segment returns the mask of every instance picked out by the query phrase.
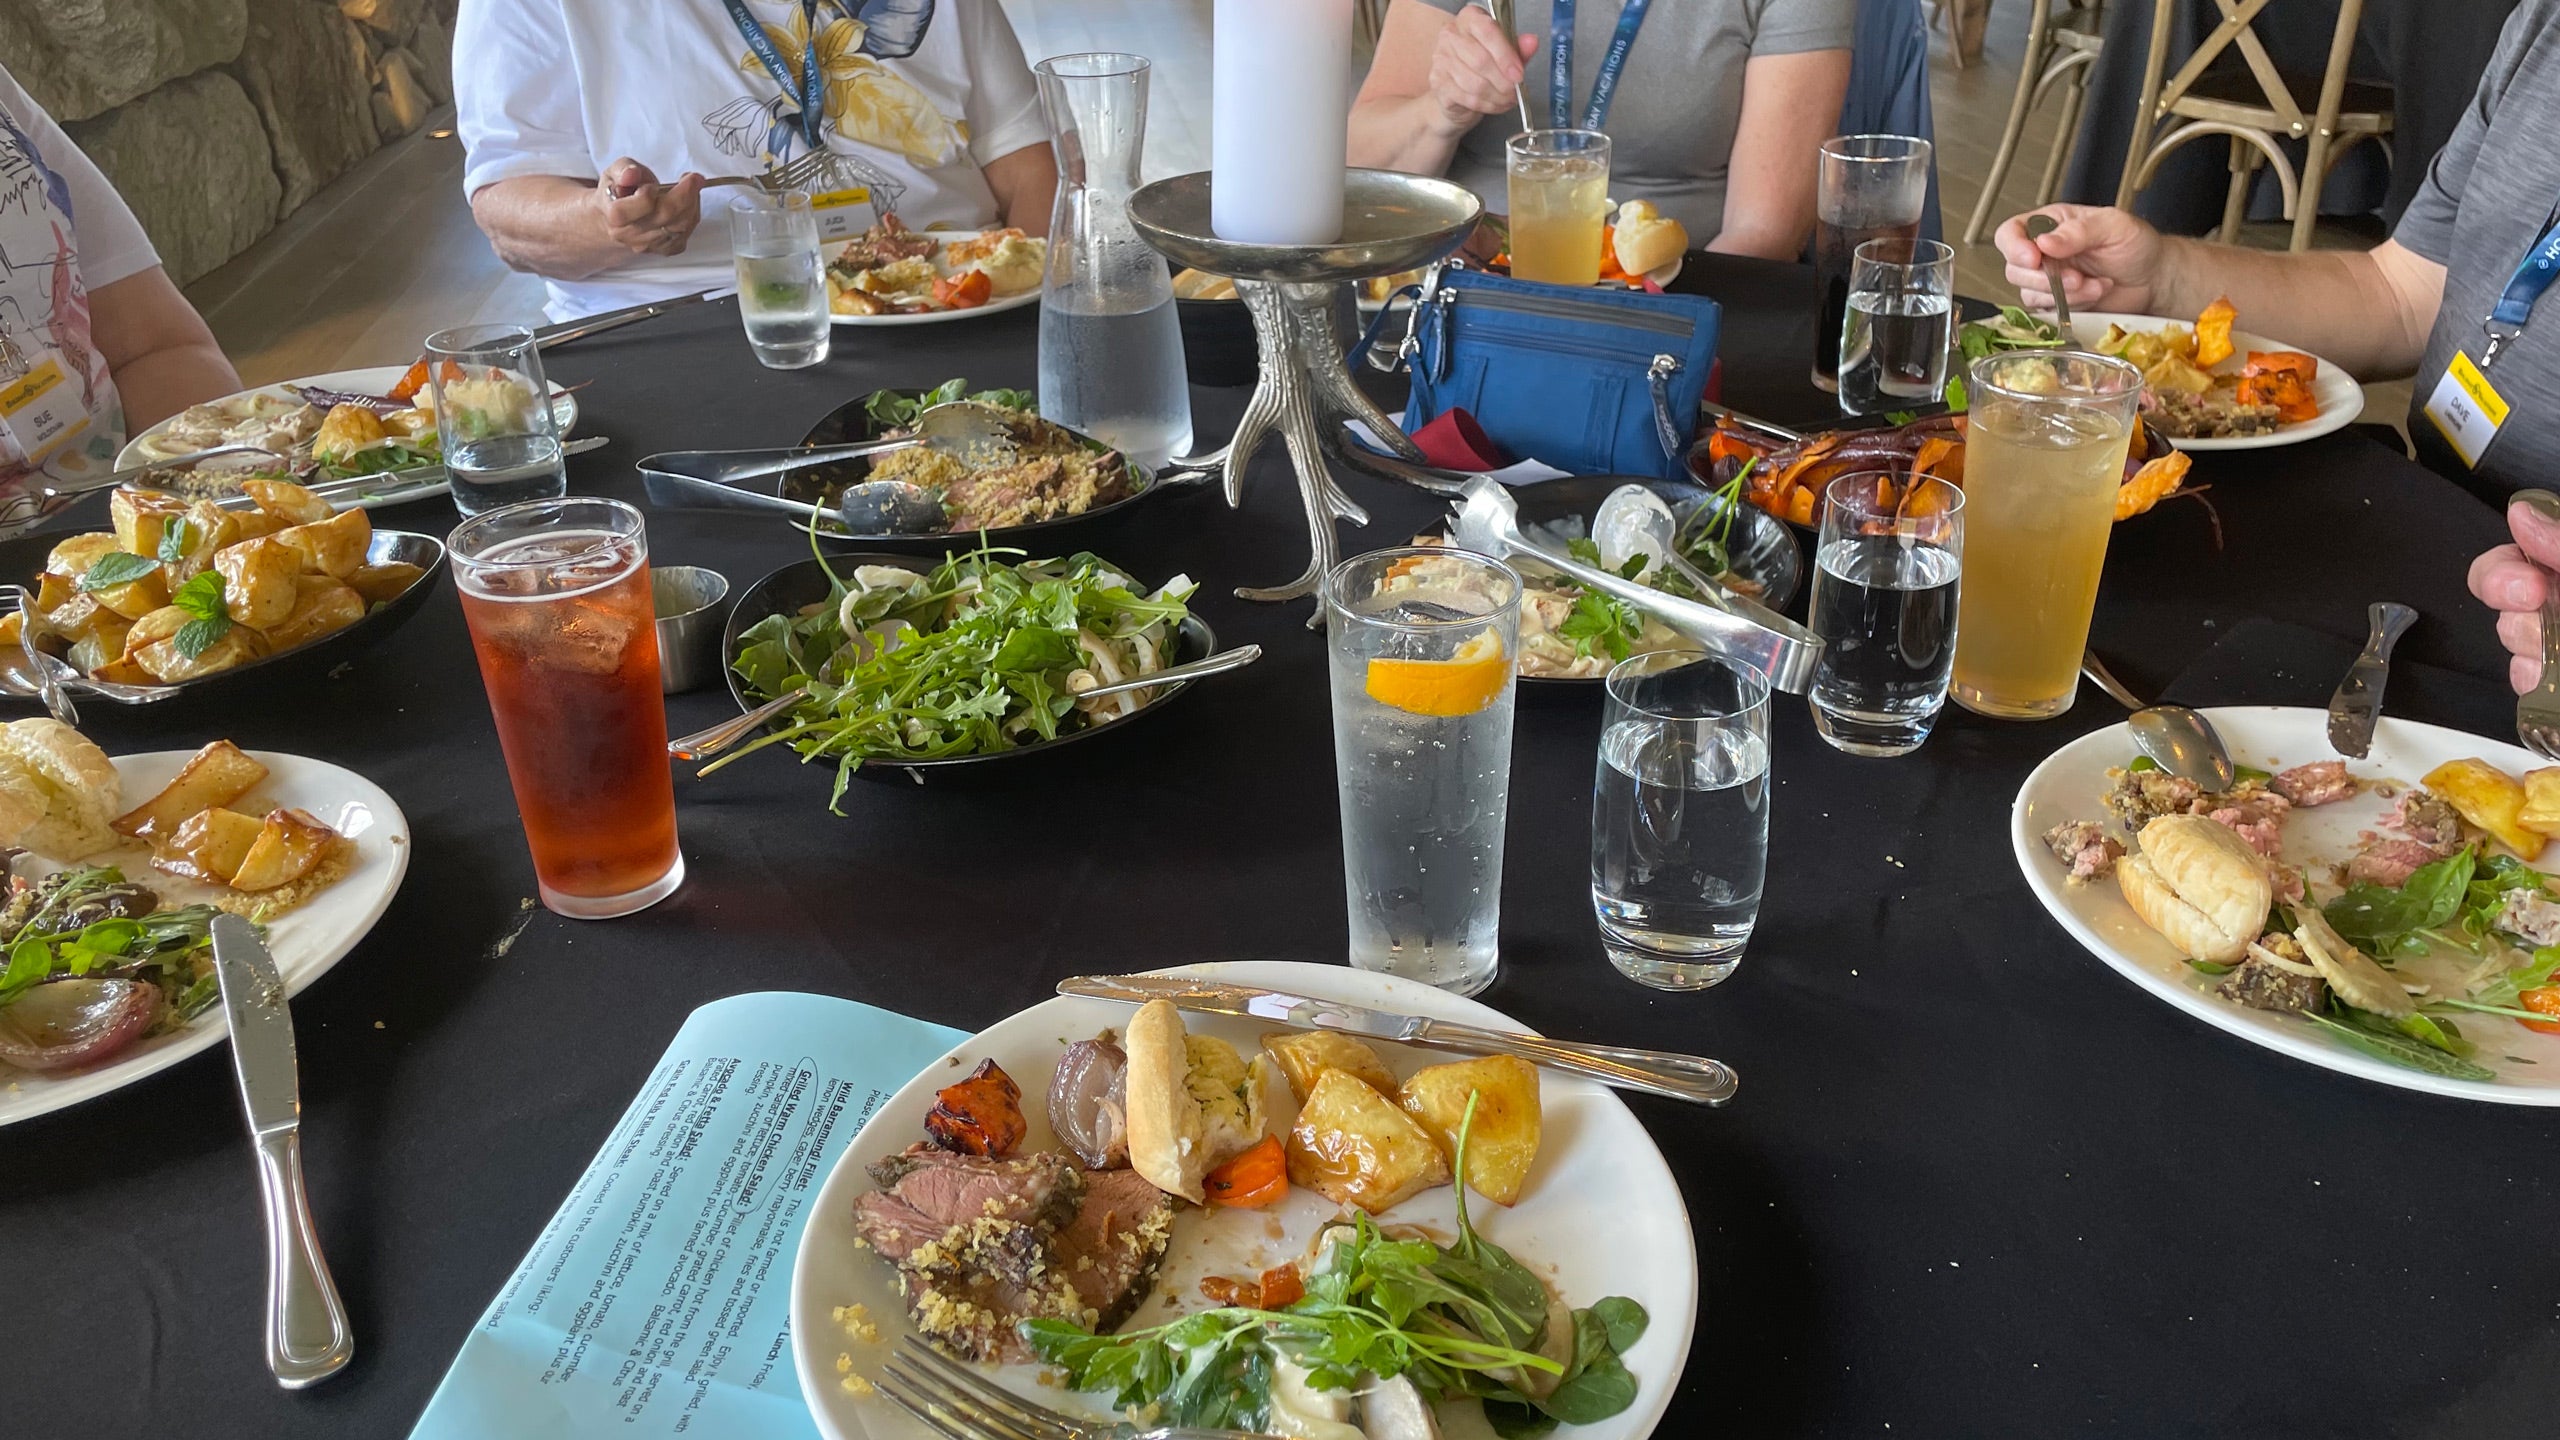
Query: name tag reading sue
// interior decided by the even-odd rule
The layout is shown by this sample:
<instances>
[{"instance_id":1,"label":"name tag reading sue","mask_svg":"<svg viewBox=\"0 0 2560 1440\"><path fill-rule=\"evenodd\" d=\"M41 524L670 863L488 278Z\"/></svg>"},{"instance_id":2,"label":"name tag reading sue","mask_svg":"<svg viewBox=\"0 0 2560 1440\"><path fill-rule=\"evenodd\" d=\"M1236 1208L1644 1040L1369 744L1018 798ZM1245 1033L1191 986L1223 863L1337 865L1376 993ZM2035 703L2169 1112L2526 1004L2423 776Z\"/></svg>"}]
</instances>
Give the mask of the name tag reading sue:
<instances>
[{"instance_id":1,"label":"name tag reading sue","mask_svg":"<svg viewBox=\"0 0 2560 1440\"><path fill-rule=\"evenodd\" d=\"M2457 349L2423 410L2426 415L2467 466L2476 468L2509 414L2509 406L2466 352Z\"/></svg>"},{"instance_id":2,"label":"name tag reading sue","mask_svg":"<svg viewBox=\"0 0 2560 1440\"><path fill-rule=\"evenodd\" d=\"M58 351L40 350L22 375L0 382L0 429L29 466L39 466L55 452L85 432L90 420L77 385L73 383Z\"/></svg>"}]
</instances>

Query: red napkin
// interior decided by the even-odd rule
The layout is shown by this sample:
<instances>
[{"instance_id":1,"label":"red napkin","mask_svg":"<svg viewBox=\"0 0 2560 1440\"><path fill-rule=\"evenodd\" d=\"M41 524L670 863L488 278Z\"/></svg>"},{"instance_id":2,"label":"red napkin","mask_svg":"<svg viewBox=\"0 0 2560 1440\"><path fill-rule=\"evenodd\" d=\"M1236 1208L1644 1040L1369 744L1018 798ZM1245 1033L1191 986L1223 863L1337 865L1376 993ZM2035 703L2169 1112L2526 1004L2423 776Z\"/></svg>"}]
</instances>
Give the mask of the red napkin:
<instances>
[{"instance_id":1,"label":"red napkin","mask_svg":"<svg viewBox=\"0 0 2560 1440\"><path fill-rule=\"evenodd\" d=\"M1452 406L1411 436L1432 466L1451 470L1484 471L1499 469L1510 463L1467 410Z\"/></svg>"}]
</instances>

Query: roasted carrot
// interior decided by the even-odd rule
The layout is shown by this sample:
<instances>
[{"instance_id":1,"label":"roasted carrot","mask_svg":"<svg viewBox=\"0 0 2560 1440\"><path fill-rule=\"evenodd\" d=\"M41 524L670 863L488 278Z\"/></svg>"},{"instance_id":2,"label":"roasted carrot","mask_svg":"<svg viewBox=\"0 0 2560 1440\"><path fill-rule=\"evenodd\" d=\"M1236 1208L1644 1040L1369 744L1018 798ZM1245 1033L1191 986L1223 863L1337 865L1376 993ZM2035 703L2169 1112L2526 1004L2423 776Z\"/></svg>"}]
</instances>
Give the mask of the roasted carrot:
<instances>
[{"instance_id":1,"label":"roasted carrot","mask_svg":"<svg viewBox=\"0 0 2560 1440\"><path fill-rule=\"evenodd\" d=\"M1289 1192L1284 1151L1278 1136L1266 1136L1263 1140L1203 1176L1204 1189L1210 1204L1240 1208L1257 1208L1282 1198Z\"/></svg>"}]
</instances>

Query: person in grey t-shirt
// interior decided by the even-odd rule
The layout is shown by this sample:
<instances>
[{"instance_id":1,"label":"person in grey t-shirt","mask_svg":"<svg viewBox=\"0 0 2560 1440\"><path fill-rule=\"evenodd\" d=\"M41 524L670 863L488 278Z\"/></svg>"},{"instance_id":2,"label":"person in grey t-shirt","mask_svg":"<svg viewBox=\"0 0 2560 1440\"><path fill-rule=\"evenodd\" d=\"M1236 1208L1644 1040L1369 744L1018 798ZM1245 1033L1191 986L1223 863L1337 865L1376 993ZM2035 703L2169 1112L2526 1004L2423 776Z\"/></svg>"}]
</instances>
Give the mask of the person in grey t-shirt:
<instances>
[{"instance_id":1,"label":"person in grey t-shirt","mask_svg":"<svg viewBox=\"0 0 2560 1440\"><path fill-rule=\"evenodd\" d=\"M2038 241L2025 237L2022 216L2003 224L1996 238L2010 278L2030 307L2051 304L2040 258L2061 260L2066 296L2074 307L2187 317L2227 293L2249 327L2326 357L2364 379L2415 374L2410 431L2424 461L2496 503L2524 487L2560 487L2560 297L2539 305L2522 333L2502 341L2484 376L2508 411L2492 435L2454 421L2460 441L2429 413L2440 390L2487 358L2484 323L2520 265L2560 215L2560 0L2524 0L2510 16L2471 107L2437 157L2391 240L2367 252L2261 252L2169 237L2115 208L2048 206L2059 226ZM2473 594L2498 611L2515 689L2539 682L2541 576L2524 555L2560 567L2560 520L2519 502L2507 508L2517 542L2479 557L2469 574Z\"/></svg>"},{"instance_id":2,"label":"person in grey t-shirt","mask_svg":"<svg viewBox=\"0 0 2560 1440\"><path fill-rule=\"evenodd\" d=\"M1856 0L1653 0L1630 49L1602 128L1612 137L1611 198L1648 200L1687 229L1693 244L1717 251L1794 260L1801 252L1814 220L1815 157L1821 141L1836 133L1848 79ZM1492 211L1508 211L1504 143L1522 128L1514 95L1517 87L1536 126L1580 126L1625 0L1578 0L1573 33L1571 115L1550 119L1550 69L1539 55L1552 28L1551 0L1516 0L1516 51L1484 10L1461 0L1391 0L1371 70L1351 113L1348 151L1351 164L1447 176L1475 191Z\"/></svg>"}]
</instances>

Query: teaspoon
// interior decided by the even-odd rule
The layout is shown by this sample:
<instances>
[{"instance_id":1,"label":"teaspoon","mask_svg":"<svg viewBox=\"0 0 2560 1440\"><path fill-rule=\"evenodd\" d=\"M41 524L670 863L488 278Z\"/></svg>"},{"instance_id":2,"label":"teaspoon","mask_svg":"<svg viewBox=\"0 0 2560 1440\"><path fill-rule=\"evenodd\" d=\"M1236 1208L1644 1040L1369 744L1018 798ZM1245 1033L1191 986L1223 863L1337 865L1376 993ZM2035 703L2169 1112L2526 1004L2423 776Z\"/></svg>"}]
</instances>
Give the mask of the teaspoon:
<instances>
[{"instance_id":1,"label":"teaspoon","mask_svg":"<svg viewBox=\"0 0 2560 1440\"><path fill-rule=\"evenodd\" d=\"M2127 721L2135 746L2172 775L2187 779L2212 792L2228 791L2235 782L2236 772L2225 745L2208 720L2199 713L2184 706L2162 704L2137 711Z\"/></svg>"}]
</instances>

